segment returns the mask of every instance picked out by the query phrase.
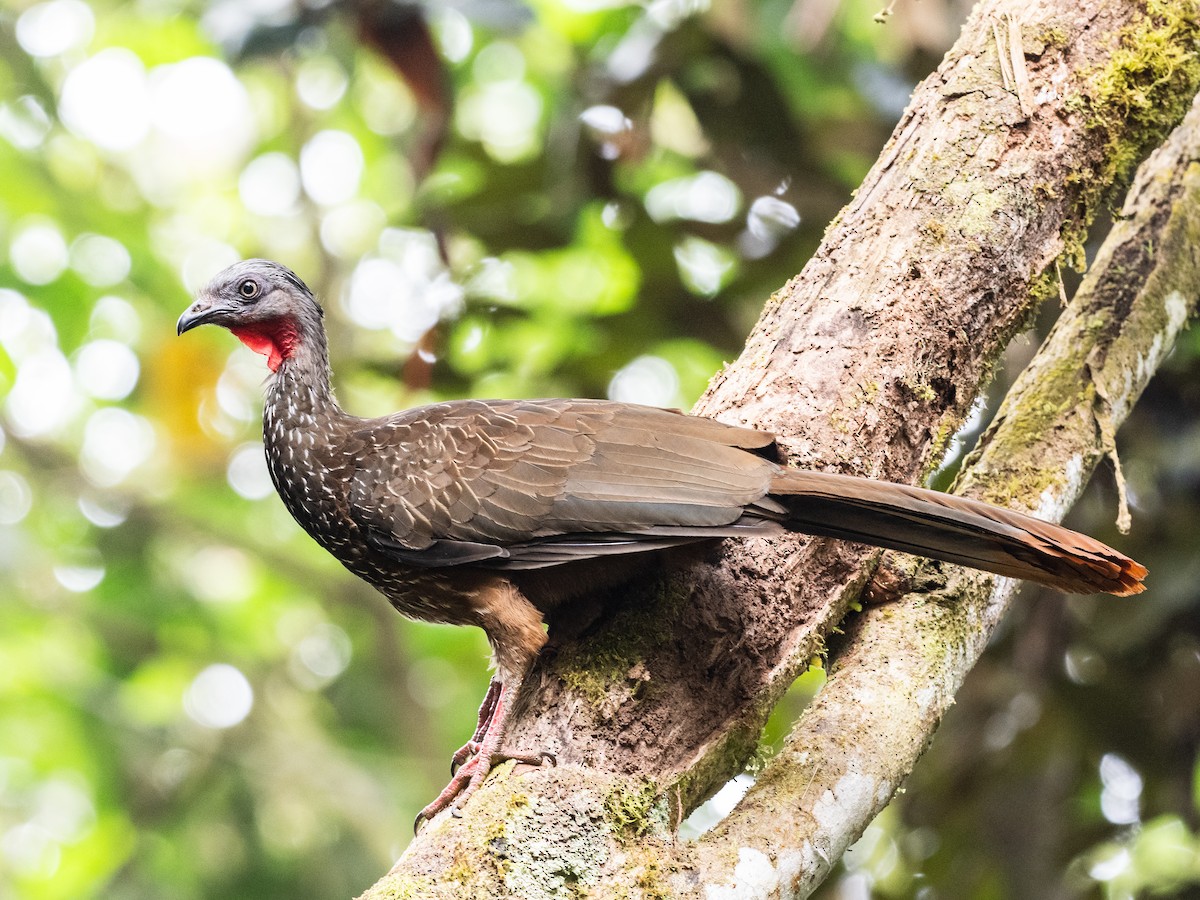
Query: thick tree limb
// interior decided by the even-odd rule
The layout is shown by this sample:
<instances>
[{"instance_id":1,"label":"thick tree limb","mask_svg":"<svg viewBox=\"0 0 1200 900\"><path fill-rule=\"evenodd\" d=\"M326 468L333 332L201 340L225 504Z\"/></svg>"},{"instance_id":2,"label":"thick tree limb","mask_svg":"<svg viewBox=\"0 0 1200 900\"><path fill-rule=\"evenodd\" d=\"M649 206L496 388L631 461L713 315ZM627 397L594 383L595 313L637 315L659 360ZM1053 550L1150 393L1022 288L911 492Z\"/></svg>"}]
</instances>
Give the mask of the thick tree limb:
<instances>
[{"instance_id":1,"label":"thick tree limb","mask_svg":"<svg viewBox=\"0 0 1200 900\"><path fill-rule=\"evenodd\" d=\"M804 271L774 296L740 358L718 379L697 410L777 431L792 463L915 482L939 456L1007 340L1027 319L1042 274L1066 250L1119 170L1134 161L1181 117L1196 89L1196 2L1146 6L1117 0L1045 0L1034 8L1018 0L986 0L976 10L943 65L919 89L885 152ZM858 659L876 660L871 630L857 633L824 695L829 719L810 719L810 727L721 830L693 846L672 839L675 824L726 778L741 769L756 741L770 707L819 649L866 579L877 554L856 546L816 540L753 541L731 546L656 585L629 590L587 637L546 658L523 695L510 740L512 746L546 747L558 754L558 768L513 778L495 777L469 806L467 818L431 824L367 897L565 897L575 887L594 888L597 896L792 896L816 881L887 798L920 751L967 663L962 646L981 647L989 619L927 600L922 608L947 618L911 651L934 661L907 686L909 693L881 694L875 717L914 716L916 727L895 734L905 762L863 771L887 743L856 745L864 726L831 700L875 684L852 676ZM1011 459L1020 478L992 498L1019 503L1055 486L1083 481L1074 452L1037 458L1042 480L1030 483L1022 458L997 441L991 458ZM1073 406L1093 380L1116 412L1129 396L1122 383L1103 381L1101 358L1089 360L1066 397ZM861 630L917 603L912 597L869 614L854 626ZM1063 509L1070 492L1055 487L1042 513ZM1153 42L1152 57L1134 53L1140 42Z\"/></svg>"},{"instance_id":2,"label":"thick tree limb","mask_svg":"<svg viewBox=\"0 0 1200 900\"><path fill-rule=\"evenodd\" d=\"M738 897L804 897L885 804L910 771L1019 588L1019 582L959 568L927 565L916 579L920 586L896 602L870 608L848 626L846 647L822 691L797 722L786 747L730 817L702 843L717 855L701 854L701 872L732 884L723 856L755 861L758 871L775 871L777 887ZM1200 97L1182 125L1141 168L1121 214L1086 279L1047 340L1009 394L957 486L956 492L1018 507L1057 522L1078 498L1097 462L1111 451L1114 433L1200 303Z\"/></svg>"}]
</instances>

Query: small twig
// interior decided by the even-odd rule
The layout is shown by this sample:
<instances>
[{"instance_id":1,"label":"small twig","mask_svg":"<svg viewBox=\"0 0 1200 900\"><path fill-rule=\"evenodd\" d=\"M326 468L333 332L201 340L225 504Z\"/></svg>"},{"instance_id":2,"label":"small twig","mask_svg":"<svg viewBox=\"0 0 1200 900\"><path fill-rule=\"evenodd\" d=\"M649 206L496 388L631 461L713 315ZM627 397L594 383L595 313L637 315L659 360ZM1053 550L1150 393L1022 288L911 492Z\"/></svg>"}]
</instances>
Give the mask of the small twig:
<instances>
[{"instance_id":1,"label":"small twig","mask_svg":"<svg viewBox=\"0 0 1200 900\"><path fill-rule=\"evenodd\" d=\"M1069 301L1062 276L1060 261L1056 258L1055 263L1055 270L1057 281L1058 292L1061 305L1064 309L1068 305Z\"/></svg>"},{"instance_id":2,"label":"small twig","mask_svg":"<svg viewBox=\"0 0 1200 900\"><path fill-rule=\"evenodd\" d=\"M1010 14L1005 17L1008 24L1008 46L1011 71L1022 116L1027 118L1032 114L1034 106L1034 96L1025 60L1020 23L1015 15Z\"/></svg>"},{"instance_id":3,"label":"small twig","mask_svg":"<svg viewBox=\"0 0 1200 900\"><path fill-rule=\"evenodd\" d=\"M1005 90L1012 91L1014 84L1014 77L1011 67L1011 59L1007 51L1004 37L997 21L993 21L991 25L996 48L1003 86Z\"/></svg>"},{"instance_id":4,"label":"small twig","mask_svg":"<svg viewBox=\"0 0 1200 900\"><path fill-rule=\"evenodd\" d=\"M1113 418L1112 407L1102 379L1093 375L1093 381L1098 401L1095 405L1094 413L1097 426L1100 432L1103 453L1113 462L1114 478L1118 494L1118 511L1116 521L1117 528L1123 534L1127 534L1133 525L1128 499L1127 483L1124 476L1116 443L1116 429Z\"/></svg>"},{"instance_id":5,"label":"small twig","mask_svg":"<svg viewBox=\"0 0 1200 900\"><path fill-rule=\"evenodd\" d=\"M798 801L798 805L803 806L805 800L809 791L816 780L820 772L824 765L825 761L821 758L815 768L807 784Z\"/></svg>"}]
</instances>

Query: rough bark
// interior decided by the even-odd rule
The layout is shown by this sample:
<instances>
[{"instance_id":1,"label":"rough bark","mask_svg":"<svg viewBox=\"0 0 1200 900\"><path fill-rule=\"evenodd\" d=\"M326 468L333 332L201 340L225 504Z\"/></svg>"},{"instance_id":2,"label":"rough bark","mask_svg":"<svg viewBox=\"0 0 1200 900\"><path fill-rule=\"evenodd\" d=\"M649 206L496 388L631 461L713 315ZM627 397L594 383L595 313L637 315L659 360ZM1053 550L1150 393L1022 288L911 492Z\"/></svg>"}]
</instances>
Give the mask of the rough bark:
<instances>
[{"instance_id":1,"label":"rough bark","mask_svg":"<svg viewBox=\"0 0 1200 900\"><path fill-rule=\"evenodd\" d=\"M746 763L773 703L817 652L861 589L879 555L858 546L798 538L730 544L711 557L610 598L600 623L544 659L526 686L508 744L555 751L558 768L492 779L460 820L436 819L366 897L567 897L581 887L605 897L795 897L813 885L892 793L915 759L1002 608L1010 585L953 574L951 587L920 577L937 595L913 593L859 618L838 670L782 755L726 824L697 844L677 844L671 837L680 818ZM944 63L921 86L880 159L803 272L770 300L741 357L715 381L696 411L775 430L792 464L915 482L936 462L1000 352L1054 282L1044 274L1064 251L1076 257L1078 238L1107 187L1180 119L1197 86L1197 3L1158 3L988 0L976 9ZM988 498L1061 515L1092 456L1107 449L1115 423L1137 394L1131 388L1154 370L1146 349L1139 358L1119 324L1135 307L1127 293L1099 319L1081 319L1105 348L1064 373L1052 362L1049 373L1067 382L1037 395L1032 422L1013 405L1003 418L1019 439L988 438ZM1059 410L1074 411L1100 450L1044 446L1024 457ZM932 617L919 639L899 625L905 643L884 645L874 629L915 611ZM1171 330L1142 324L1135 336L1155 338L1159 356ZM894 664L916 672L875 689ZM1097 398L1109 398L1102 430L1095 429ZM943 602L962 583L972 603ZM1106 358L1117 377L1099 375Z\"/></svg>"},{"instance_id":2,"label":"rough bark","mask_svg":"<svg viewBox=\"0 0 1200 900\"><path fill-rule=\"evenodd\" d=\"M709 852L700 856L701 881L734 884L729 862L749 859L758 870L778 873L778 888L752 894L755 898L805 896L883 806L910 771L1019 588L1019 582L959 568L925 564L911 578L916 587L894 602L872 607L849 622L844 645L821 692L797 722L783 752L777 756L731 816L702 841ZM1058 522L1080 494L1096 464L1114 451L1112 436L1200 303L1200 100L1167 143L1142 166L1120 216L1084 282L1028 368L1020 376L957 482L955 492L1023 509Z\"/></svg>"}]
</instances>

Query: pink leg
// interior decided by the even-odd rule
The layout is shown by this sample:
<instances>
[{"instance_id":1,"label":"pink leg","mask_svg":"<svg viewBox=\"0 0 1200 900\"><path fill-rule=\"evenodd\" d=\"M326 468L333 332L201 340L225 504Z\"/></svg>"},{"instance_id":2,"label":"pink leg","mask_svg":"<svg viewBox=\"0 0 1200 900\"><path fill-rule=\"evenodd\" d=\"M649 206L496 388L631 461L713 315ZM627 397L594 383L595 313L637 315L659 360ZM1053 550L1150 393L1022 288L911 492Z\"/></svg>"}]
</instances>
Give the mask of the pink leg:
<instances>
[{"instance_id":1,"label":"pink leg","mask_svg":"<svg viewBox=\"0 0 1200 900\"><path fill-rule=\"evenodd\" d=\"M496 686L494 703L489 704L493 691L491 686L481 709L480 722L483 734L477 729L475 739L462 749L469 749L472 743L478 745L471 756L454 774L450 782L437 797L419 813L414 824L414 831L422 824L450 806L454 814L482 784L495 764L512 759L531 765L540 765L547 761L553 762L553 757L546 753L532 754L501 753L499 749L504 733L508 709L507 698L510 688L495 679L491 685ZM491 705L490 716L484 713ZM462 751L455 754L456 760Z\"/></svg>"},{"instance_id":2,"label":"pink leg","mask_svg":"<svg viewBox=\"0 0 1200 900\"><path fill-rule=\"evenodd\" d=\"M452 758L451 769L451 775L468 759L479 752L480 744L491 725L502 688L501 683L498 678L492 678L478 713L477 727L472 738L455 752Z\"/></svg>"}]
</instances>

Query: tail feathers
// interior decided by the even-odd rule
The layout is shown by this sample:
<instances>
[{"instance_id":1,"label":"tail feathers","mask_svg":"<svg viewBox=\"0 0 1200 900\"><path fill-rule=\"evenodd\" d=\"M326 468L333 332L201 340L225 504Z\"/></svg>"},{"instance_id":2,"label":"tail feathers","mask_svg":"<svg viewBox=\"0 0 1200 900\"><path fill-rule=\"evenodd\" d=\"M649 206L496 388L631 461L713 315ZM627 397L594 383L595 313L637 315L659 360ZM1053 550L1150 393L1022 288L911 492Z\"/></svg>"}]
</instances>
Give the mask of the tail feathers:
<instances>
[{"instance_id":1,"label":"tail feathers","mask_svg":"<svg viewBox=\"0 0 1200 900\"><path fill-rule=\"evenodd\" d=\"M788 469L779 473L772 482L771 495L787 509L784 526L800 532L854 541L963 565L1006 576L1035 581L1071 593L1104 592L1124 597L1144 591L1145 567L1104 544L1072 530L997 506L920 488L832 474Z\"/></svg>"}]
</instances>

